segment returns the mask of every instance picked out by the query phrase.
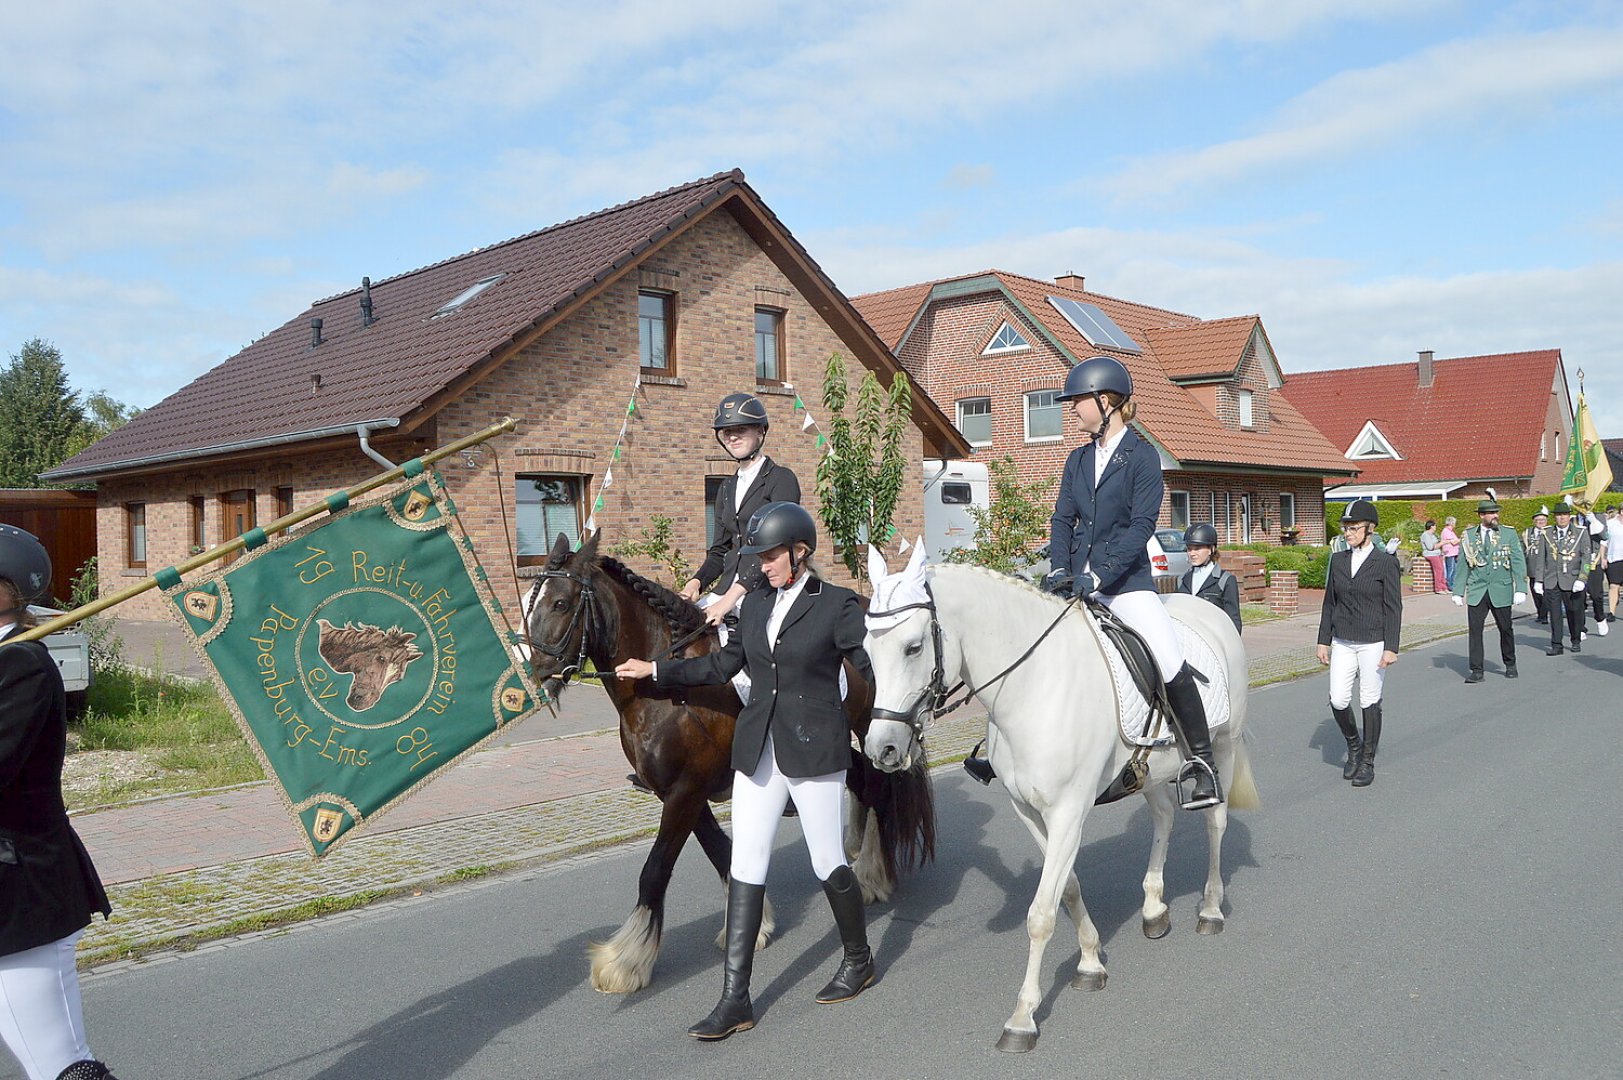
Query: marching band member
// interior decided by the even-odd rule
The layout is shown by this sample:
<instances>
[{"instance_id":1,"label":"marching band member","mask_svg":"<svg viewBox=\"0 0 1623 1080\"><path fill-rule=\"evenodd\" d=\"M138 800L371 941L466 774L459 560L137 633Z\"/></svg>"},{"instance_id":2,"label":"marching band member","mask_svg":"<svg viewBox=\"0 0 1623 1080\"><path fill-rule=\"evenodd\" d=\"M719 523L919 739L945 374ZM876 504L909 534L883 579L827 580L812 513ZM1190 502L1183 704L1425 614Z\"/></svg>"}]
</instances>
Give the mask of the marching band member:
<instances>
[{"instance_id":1,"label":"marching band member","mask_svg":"<svg viewBox=\"0 0 1623 1080\"><path fill-rule=\"evenodd\" d=\"M1356 500L1345 509L1340 525L1349 547L1330 556L1316 651L1319 661L1330 666L1330 706L1336 722L1348 745L1348 756L1342 776L1358 787L1371 785L1383 718L1382 695L1385 669L1397 661L1402 612L1400 569L1396 558L1371 541L1378 513L1372 501ZM1359 682L1363 727L1362 739L1350 711L1354 676Z\"/></svg>"},{"instance_id":2,"label":"marching band member","mask_svg":"<svg viewBox=\"0 0 1623 1080\"><path fill-rule=\"evenodd\" d=\"M1589 530L1572 526L1572 505L1564 502L1555 507L1555 525L1546 529L1537 549L1537 559L1532 574L1535 592L1544 594L1551 627L1551 643L1546 655L1557 656L1563 653L1561 636L1562 624L1566 623L1573 653L1581 652L1584 617L1583 593L1587 584L1589 545Z\"/></svg>"},{"instance_id":3,"label":"marching band member","mask_svg":"<svg viewBox=\"0 0 1623 1080\"><path fill-rule=\"evenodd\" d=\"M1607 601L1607 575L1609 564L1606 522L1591 510L1583 514L1589 533L1591 550L1586 589L1598 636L1608 636L1611 616Z\"/></svg>"},{"instance_id":4,"label":"marching band member","mask_svg":"<svg viewBox=\"0 0 1623 1080\"><path fill-rule=\"evenodd\" d=\"M1531 592L1536 614L1536 623L1540 625L1547 624L1549 620L1546 599L1533 577L1535 569L1535 547L1543 542L1545 531L1549 523L1549 513L1547 505L1541 507L1533 516L1532 523L1522 534L1523 545L1528 573L1528 585Z\"/></svg>"},{"instance_id":5,"label":"marching band member","mask_svg":"<svg viewBox=\"0 0 1623 1080\"><path fill-rule=\"evenodd\" d=\"M794 502L774 502L758 510L746 527L741 553L757 557L768 588L752 590L744 598L737 631L722 650L679 661L626 660L615 669L616 676L629 679L652 677L659 687L716 685L747 669L753 681L751 699L738 716L733 739L733 841L726 923L726 956L721 997L711 1014L688 1030L698 1040L719 1040L756 1025L749 989L756 939L762 919L766 878L778 822L788 799L797 806L814 872L822 882L843 946L842 963L815 1000L829 1004L854 998L875 981L877 971L868 941L861 889L845 858L841 802L852 751L839 683L842 661L848 659L871 682L871 666L863 645L865 627L862 607L855 593L822 580L810 558L816 547L816 526L809 512Z\"/></svg>"},{"instance_id":6,"label":"marching band member","mask_svg":"<svg viewBox=\"0 0 1623 1080\"><path fill-rule=\"evenodd\" d=\"M95 1060L87 1044L75 958L75 946L94 913L111 914L108 899L88 854L68 821L61 784L66 738L66 702L61 674L42 642L4 644L3 639L34 625L26 602L42 597L51 580L50 558L34 536L10 525L0 525L0 1034L31 1080L115 1080L104 1064Z\"/></svg>"},{"instance_id":7,"label":"marching band member","mask_svg":"<svg viewBox=\"0 0 1623 1080\"><path fill-rule=\"evenodd\" d=\"M1484 680L1484 658L1483 635L1486 620L1490 611L1499 630L1501 656L1507 678L1517 678L1515 643L1512 631L1512 606L1527 599L1518 587L1527 576L1528 570L1520 539L1514 529L1499 525L1500 506L1490 490L1489 496L1478 503L1480 527L1467 530L1462 539L1462 567L1457 571L1453 600L1456 606L1468 605L1469 671L1464 681L1473 685Z\"/></svg>"},{"instance_id":8,"label":"marching band member","mask_svg":"<svg viewBox=\"0 0 1623 1080\"><path fill-rule=\"evenodd\" d=\"M1233 621L1237 631L1243 631L1238 583L1234 575L1219 566L1218 534L1212 524L1203 522L1190 526L1184 533L1185 543L1192 567L1179 578L1178 591L1204 599L1223 609Z\"/></svg>"}]
</instances>

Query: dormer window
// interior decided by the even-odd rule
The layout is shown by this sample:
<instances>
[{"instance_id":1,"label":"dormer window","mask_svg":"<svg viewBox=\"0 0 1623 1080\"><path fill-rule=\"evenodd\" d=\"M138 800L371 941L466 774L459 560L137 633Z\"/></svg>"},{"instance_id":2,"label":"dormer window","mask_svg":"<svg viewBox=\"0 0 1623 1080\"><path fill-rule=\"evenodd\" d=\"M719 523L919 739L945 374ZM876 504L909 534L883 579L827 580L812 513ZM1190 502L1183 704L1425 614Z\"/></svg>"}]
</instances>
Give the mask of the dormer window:
<instances>
[{"instance_id":1,"label":"dormer window","mask_svg":"<svg viewBox=\"0 0 1623 1080\"><path fill-rule=\"evenodd\" d=\"M1347 458L1355 460L1364 459L1381 459L1402 460L1400 456L1392 445L1381 433L1372 421L1366 423L1345 454Z\"/></svg>"},{"instance_id":2,"label":"dormer window","mask_svg":"<svg viewBox=\"0 0 1623 1080\"><path fill-rule=\"evenodd\" d=\"M992 338L983 351L982 355L992 355L1029 349L1030 345L1026 338L1007 321L1004 321L997 332Z\"/></svg>"},{"instance_id":3,"label":"dormer window","mask_svg":"<svg viewBox=\"0 0 1623 1080\"><path fill-rule=\"evenodd\" d=\"M1246 389L1240 389L1237 394L1237 401L1240 427L1245 428L1254 428L1253 391Z\"/></svg>"},{"instance_id":4,"label":"dormer window","mask_svg":"<svg viewBox=\"0 0 1623 1080\"><path fill-rule=\"evenodd\" d=\"M458 294L438 309L430 318L437 319L453 314L477 296L499 282L506 276L505 272L482 279Z\"/></svg>"}]
</instances>

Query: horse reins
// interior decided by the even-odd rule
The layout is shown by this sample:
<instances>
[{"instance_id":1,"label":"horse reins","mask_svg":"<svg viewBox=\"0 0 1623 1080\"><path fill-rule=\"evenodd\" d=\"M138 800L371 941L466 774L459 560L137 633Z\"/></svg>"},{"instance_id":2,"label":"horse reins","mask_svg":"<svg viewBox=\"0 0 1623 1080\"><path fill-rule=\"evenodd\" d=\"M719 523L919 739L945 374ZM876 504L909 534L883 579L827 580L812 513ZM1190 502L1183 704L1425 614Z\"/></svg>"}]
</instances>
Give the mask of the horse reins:
<instances>
[{"instance_id":1,"label":"horse reins","mask_svg":"<svg viewBox=\"0 0 1623 1080\"><path fill-rule=\"evenodd\" d=\"M566 682L570 679L607 679L615 677L613 671L584 671L588 647L588 632L596 629L599 624L596 608L596 589L589 577L561 569L542 570L531 588L532 596L543 588L543 580L549 578L563 578L574 582L581 587L581 601L559 638L551 645L530 641L531 645L555 660L562 660L569 638L580 627L579 645L575 663L564 667L552 677ZM669 658L713 629L709 624L705 623L678 638L659 654L651 658L655 662ZM528 639L528 624L525 632Z\"/></svg>"}]
</instances>

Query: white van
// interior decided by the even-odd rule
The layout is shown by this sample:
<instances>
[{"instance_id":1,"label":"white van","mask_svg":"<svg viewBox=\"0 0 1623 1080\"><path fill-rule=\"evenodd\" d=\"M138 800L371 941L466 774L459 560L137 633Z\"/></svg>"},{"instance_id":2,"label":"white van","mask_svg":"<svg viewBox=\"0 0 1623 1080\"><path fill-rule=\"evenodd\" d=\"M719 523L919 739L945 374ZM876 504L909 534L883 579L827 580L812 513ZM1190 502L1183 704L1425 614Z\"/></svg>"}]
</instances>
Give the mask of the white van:
<instances>
[{"instance_id":1,"label":"white van","mask_svg":"<svg viewBox=\"0 0 1623 1080\"><path fill-rule=\"evenodd\" d=\"M923 464L925 542L931 563L943 560L951 549L974 546L977 526L970 508L989 509L990 501L989 471L986 463L957 459L924 459Z\"/></svg>"}]
</instances>

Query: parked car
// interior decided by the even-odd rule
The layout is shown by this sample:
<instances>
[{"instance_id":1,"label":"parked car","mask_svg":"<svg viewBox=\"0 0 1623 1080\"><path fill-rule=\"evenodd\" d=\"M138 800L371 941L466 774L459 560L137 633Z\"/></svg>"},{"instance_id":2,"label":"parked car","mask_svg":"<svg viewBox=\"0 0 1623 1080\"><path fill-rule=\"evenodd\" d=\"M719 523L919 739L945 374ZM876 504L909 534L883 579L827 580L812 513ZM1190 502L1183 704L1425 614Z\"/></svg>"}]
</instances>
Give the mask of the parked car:
<instances>
[{"instance_id":1,"label":"parked car","mask_svg":"<svg viewBox=\"0 0 1623 1080\"><path fill-rule=\"evenodd\" d=\"M83 713L86 693L91 683L91 670L88 637L77 624L49 635L44 640L50 656L61 672L71 715L77 716ZM62 615L60 610L30 604L29 611L42 623Z\"/></svg>"},{"instance_id":2,"label":"parked car","mask_svg":"<svg viewBox=\"0 0 1623 1080\"><path fill-rule=\"evenodd\" d=\"M1158 529L1151 536L1146 546L1150 556L1153 577L1158 593L1176 592L1178 579L1191 567L1181 530L1170 529ZM1049 545L1045 544L1032 554L1030 561L1019 569L1020 576L1033 583L1040 583L1051 568Z\"/></svg>"}]
</instances>

